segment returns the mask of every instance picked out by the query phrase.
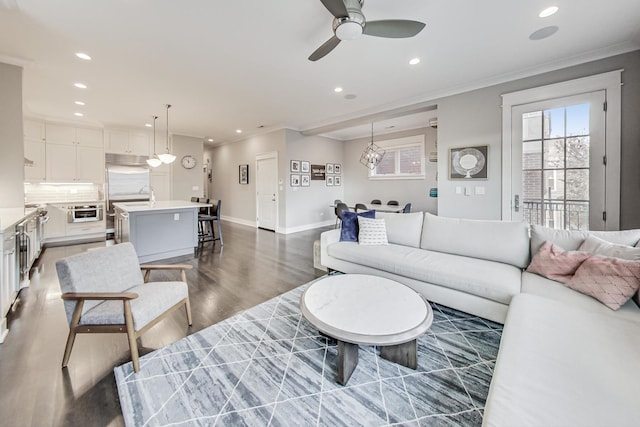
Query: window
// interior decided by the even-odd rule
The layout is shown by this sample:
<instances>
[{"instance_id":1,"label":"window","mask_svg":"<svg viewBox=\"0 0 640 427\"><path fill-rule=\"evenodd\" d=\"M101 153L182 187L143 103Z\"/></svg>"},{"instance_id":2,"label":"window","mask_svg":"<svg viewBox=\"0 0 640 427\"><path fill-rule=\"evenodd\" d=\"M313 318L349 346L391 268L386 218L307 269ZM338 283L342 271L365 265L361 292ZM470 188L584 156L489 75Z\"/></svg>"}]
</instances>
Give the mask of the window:
<instances>
[{"instance_id":1,"label":"window","mask_svg":"<svg viewBox=\"0 0 640 427\"><path fill-rule=\"evenodd\" d=\"M376 142L378 146L385 150L385 154L382 160L375 169L369 172L369 179L424 179L425 175L425 169L424 134L410 137Z\"/></svg>"}]
</instances>

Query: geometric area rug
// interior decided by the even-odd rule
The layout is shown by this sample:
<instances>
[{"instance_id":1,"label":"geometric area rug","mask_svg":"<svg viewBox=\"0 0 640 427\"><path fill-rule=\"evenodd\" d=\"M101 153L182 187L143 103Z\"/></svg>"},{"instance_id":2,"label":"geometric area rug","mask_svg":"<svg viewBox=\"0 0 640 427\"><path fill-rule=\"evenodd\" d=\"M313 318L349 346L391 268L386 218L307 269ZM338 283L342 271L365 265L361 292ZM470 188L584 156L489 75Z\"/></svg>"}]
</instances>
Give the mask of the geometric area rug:
<instances>
[{"instance_id":1,"label":"geometric area rug","mask_svg":"<svg viewBox=\"0 0 640 427\"><path fill-rule=\"evenodd\" d=\"M502 331L502 325L432 303L434 318L430 331L418 338L418 368L414 370L383 359L373 346L360 346L358 364L346 387L336 383L337 346L335 341L322 336L300 313L299 301L306 284L146 355L140 359L141 371L135 375L130 362L114 369L124 419L127 426L164 426L168 425L209 426L357 426L411 425L480 426Z\"/></svg>"}]
</instances>

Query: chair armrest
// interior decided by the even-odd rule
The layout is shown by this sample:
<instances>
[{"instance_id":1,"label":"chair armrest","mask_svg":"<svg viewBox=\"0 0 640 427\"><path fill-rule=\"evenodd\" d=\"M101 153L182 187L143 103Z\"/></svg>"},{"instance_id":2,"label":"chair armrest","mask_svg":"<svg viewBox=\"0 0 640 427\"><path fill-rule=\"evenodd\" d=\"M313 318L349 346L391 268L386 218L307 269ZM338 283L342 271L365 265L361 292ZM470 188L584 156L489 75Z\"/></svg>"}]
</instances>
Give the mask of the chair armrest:
<instances>
[{"instance_id":1,"label":"chair armrest","mask_svg":"<svg viewBox=\"0 0 640 427\"><path fill-rule=\"evenodd\" d=\"M138 294L129 292L121 293L110 293L106 292L104 293L65 293L61 296L63 300L129 300L133 299L138 298Z\"/></svg>"},{"instance_id":2,"label":"chair armrest","mask_svg":"<svg viewBox=\"0 0 640 427\"><path fill-rule=\"evenodd\" d=\"M193 268L193 265L183 264L163 265L159 264L154 265L147 264L143 265L140 265L140 269L144 272L144 281L146 284L149 280L150 275L152 270L180 270L181 281L186 283L186 270L189 270Z\"/></svg>"}]
</instances>

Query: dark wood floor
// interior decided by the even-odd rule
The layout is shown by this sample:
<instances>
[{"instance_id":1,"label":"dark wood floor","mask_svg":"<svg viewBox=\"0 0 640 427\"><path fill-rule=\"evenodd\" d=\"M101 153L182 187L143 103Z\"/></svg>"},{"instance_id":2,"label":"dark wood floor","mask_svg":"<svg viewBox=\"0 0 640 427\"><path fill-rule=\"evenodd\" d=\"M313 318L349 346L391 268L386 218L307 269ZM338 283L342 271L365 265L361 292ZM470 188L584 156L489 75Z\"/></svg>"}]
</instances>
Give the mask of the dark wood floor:
<instances>
[{"instance_id":1,"label":"dark wood floor","mask_svg":"<svg viewBox=\"0 0 640 427\"><path fill-rule=\"evenodd\" d=\"M23 290L9 317L9 334L0 348L0 426L121 426L123 422L113 372L114 367L130 360L126 334L91 334L78 336L67 369L61 369L60 365L68 329L54 265L56 260L105 243L47 248L32 273L31 286ZM195 268L187 273L193 314L193 327L187 328L184 310L179 310L146 333L140 340L141 354L145 354L309 281L323 273L313 268L313 243L324 229L313 230L285 236L230 223L223 223L224 248L207 243L196 258L187 257L170 261L191 263ZM170 273L154 272L151 279L178 278Z\"/></svg>"}]
</instances>

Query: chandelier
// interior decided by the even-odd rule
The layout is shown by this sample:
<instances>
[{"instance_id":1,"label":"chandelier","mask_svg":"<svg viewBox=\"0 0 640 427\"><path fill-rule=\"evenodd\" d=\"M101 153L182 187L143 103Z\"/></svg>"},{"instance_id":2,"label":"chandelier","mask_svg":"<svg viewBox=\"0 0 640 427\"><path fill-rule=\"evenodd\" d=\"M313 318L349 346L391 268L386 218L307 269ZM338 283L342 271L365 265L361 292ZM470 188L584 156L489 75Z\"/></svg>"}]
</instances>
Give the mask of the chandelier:
<instances>
[{"instance_id":1,"label":"chandelier","mask_svg":"<svg viewBox=\"0 0 640 427\"><path fill-rule=\"evenodd\" d=\"M360 159L360 163L364 165L370 169L370 170L374 170L376 167L382 160L385 154L385 150L374 144L373 139L373 121L371 127L371 139L369 143L366 147L362 154Z\"/></svg>"}]
</instances>

